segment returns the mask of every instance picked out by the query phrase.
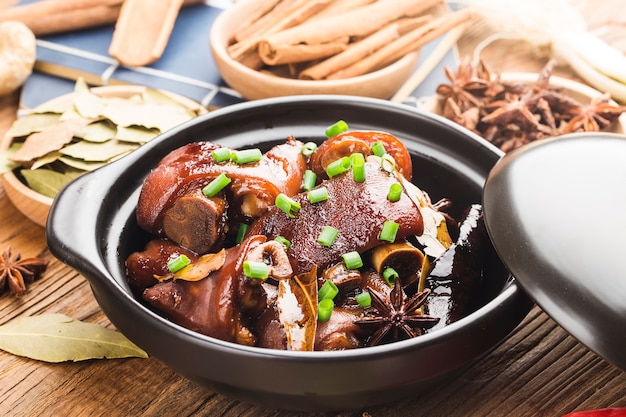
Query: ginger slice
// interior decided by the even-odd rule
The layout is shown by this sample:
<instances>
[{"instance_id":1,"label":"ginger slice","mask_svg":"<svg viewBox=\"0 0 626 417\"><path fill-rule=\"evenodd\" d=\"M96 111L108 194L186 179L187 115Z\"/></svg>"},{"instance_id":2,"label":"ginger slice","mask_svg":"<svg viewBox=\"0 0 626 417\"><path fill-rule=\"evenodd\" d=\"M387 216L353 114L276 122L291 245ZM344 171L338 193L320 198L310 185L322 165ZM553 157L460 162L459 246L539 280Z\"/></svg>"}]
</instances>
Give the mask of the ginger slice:
<instances>
[{"instance_id":1,"label":"ginger slice","mask_svg":"<svg viewBox=\"0 0 626 417\"><path fill-rule=\"evenodd\" d=\"M118 18L109 49L109 54L124 65L135 66L142 66L150 64L158 60L164 51L179 11L183 4L183 0L125 0L123 4Z\"/></svg>"}]
</instances>

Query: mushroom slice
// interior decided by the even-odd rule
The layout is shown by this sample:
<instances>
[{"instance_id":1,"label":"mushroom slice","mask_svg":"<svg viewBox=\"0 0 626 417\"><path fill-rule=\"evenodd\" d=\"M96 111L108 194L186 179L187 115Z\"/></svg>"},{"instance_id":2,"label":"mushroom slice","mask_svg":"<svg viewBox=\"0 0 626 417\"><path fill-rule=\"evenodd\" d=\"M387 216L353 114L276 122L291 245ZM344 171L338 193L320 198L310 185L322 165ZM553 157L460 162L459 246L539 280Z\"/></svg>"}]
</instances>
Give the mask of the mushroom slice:
<instances>
[{"instance_id":1,"label":"mushroom slice","mask_svg":"<svg viewBox=\"0 0 626 417\"><path fill-rule=\"evenodd\" d=\"M248 252L246 259L249 261L263 262L269 266L269 276L277 280L283 280L291 278L293 274L293 270L290 263L283 244L274 240L267 241L260 245L255 247Z\"/></svg>"},{"instance_id":2,"label":"mushroom slice","mask_svg":"<svg viewBox=\"0 0 626 417\"><path fill-rule=\"evenodd\" d=\"M218 252L206 254L200 257L197 261L190 264L173 274L173 279L180 279L188 281L198 281L207 277L210 273L219 269L223 266L226 258L226 252L224 248Z\"/></svg>"},{"instance_id":3,"label":"mushroom slice","mask_svg":"<svg viewBox=\"0 0 626 417\"><path fill-rule=\"evenodd\" d=\"M402 280L402 283L406 285L412 284L419 279L424 259L424 254L417 248L405 240L396 242L380 245L372 249L371 254L371 261L372 265L377 272L382 275L384 269L390 267L397 271Z\"/></svg>"},{"instance_id":4,"label":"mushroom slice","mask_svg":"<svg viewBox=\"0 0 626 417\"><path fill-rule=\"evenodd\" d=\"M332 282L340 289L340 292L344 293L350 291L359 287L362 279L361 274L358 270L352 269L348 269L343 262L331 266L323 272L323 278Z\"/></svg>"}]
</instances>

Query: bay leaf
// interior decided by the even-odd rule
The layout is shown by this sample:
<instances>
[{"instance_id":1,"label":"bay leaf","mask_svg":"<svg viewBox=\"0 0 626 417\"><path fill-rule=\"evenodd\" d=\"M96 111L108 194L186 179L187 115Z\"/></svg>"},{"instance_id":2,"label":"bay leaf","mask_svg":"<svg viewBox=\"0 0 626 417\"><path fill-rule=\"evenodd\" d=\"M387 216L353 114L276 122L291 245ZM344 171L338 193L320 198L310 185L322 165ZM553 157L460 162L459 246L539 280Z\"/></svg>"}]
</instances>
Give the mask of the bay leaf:
<instances>
[{"instance_id":1,"label":"bay leaf","mask_svg":"<svg viewBox=\"0 0 626 417\"><path fill-rule=\"evenodd\" d=\"M106 328L97 324L84 322L74 319L63 314L44 314L16 319L0 327L0 349L12 354L42 361L56 363L70 361L81 361L91 359L105 359L136 357L147 358L147 353L138 347L120 333Z\"/></svg>"},{"instance_id":2,"label":"bay leaf","mask_svg":"<svg viewBox=\"0 0 626 417\"><path fill-rule=\"evenodd\" d=\"M60 119L61 121L70 119L75 118L79 118L86 119L91 121L94 120L98 120L98 118L85 118L78 112L74 106L71 106L71 107L61 114Z\"/></svg>"},{"instance_id":3,"label":"bay leaf","mask_svg":"<svg viewBox=\"0 0 626 417\"><path fill-rule=\"evenodd\" d=\"M146 88L142 93L142 97L145 102L175 107L182 108L184 107L188 111L192 113L192 116L196 116L200 113L201 109L201 105L198 103L194 103L195 107L187 106L188 105L183 106L182 104L166 93L156 89L150 88Z\"/></svg>"},{"instance_id":4,"label":"bay leaf","mask_svg":"<svg viewBox=\"0 0 626 417\"><path fill-rule=\"evenodd\" d=\"M44 156L50 152L58 150L66 144L71 142L76 131L88 124L88 120L74 118L62 121L39 132L33 133L26 138L22 147L10 157L12 161L26 163L40 157Z\"/></svg>"},{"instance_id":5,"label":"bay leaf","mask_svg":"<svg viewBox=\"0 0 626 417\"><path fill-rule=\"evenodd\" d=\"M132 126L126 127L122 126L118 126L116 134L115 139L123 141L128 142L143 144L150 141L160 133L158 129L149 129L144 127L138 126Z\"/></svg>"},{"instance_id":6,"label":"bay leaf","mask_svg":"<svg viewBox=\"0 0 626 417\"><path fill-rule=\"evenodd\" d=\"M34 160L29 168L33 170L40 168L43 166L50 164L59 159L61 155L59 151L54 151Z\"/></svg>"},{"instance_id":7,"label":"bay leaf","mask_svg":"<svg viewBox=\"0 0 626 417\"><path fill-rule=\"evenodd\" d=\"M116 135L116 127L112 123L107 120L99 120L85 126L79 130L74 134L75 137L91 142L104 142L113 139Z\"/></svg>"},{"instance_id":8,"label":"bay leaf","mask_svg":"<svg viewBox=\"0 0 626 417\"><path fill-rule=\"evenodd\" d=\"M58 159L60 161L68 166L81 171L86 172L94 170L107 164L109 161L87 161L80 159L70 157L66 156L62 156Z\"/></svg>"},{"instance_id":9,"label":"bay leaf","mask_svg":"<svg viewBox=\"0 0 626 417\"><path fill-rule=\"evenodd\" d=\"M65 147L61 150L62 154L87 161L107 161L119 155L130 151L136 149L137 145L133 144L125 143L115 140L111 140L103 143L95 143L83 141L72 144Z\"/></svg>"},{"instance_id":10,"label":"bay leaf","mask_svg":"<svg viewBox=\"0 0 626 417\"><path fill-rule=\"evenodd\" d=\"M37 113L41 114L46 113L52 113L61 114L67 111L68 109L73 107L72 97L68 95L57 98L38 105L30 111L33 113Z\"/></svg>"},{"instance_id":11,"label":"bay leaf","mask_svg":"<svg viewBox=\"0 0 626 417\"><path fill-rule=\"evenodd\" d=\"M153 128L157 129L161 132L168 130L194 117L195 113L188 110L181 106L173 106L151 103L134 103L127 101L122 104L117 103L113 105L111 101L107 99L107 104L102 115L110 120L117 125L126 126L142 126L146 128Z\"/></svg>"},{"instance_id":12,"label":"bay leaf","mask_svg":"<svg viewBox=\"0 0 626 417\"><path fill-rule=\"evenodd\" d=\"M14 143L5 151L0 153L0 175L10 171L19 166L19 165L9 159L9 156L19 149L21 147L21 143Z\"/></svg>"},{"instance_id":13,"label":"bay leaf","mask_svg":"<svg viewBox=\"0 0 626 417\"><path fill-rule=\"evenodd\" d=\"M75 82L73 102L74 108L82 117L90 119L94 118L98 118L103 115L103 110L105 106L104 100L96 94L92 93L88 86L82 77Z\"/></svg>"},{"instance_id":14,"label":"bay leaf","mask_svg":"<svg viewBox=\"0 0 626 417\"><path fill-rule=\"evenodd\" d=\"M27 136L33 133L38 132L55 125L59 122L60 114L50 113L39 114L37 113L30 113L14 121L11 127L6 133L9 136L15 138Z\"/></svg>"},{"instance_id":15,"label":"bay leaf","mask_svg":"<svg viewBox=\"0 0 626 417\"><path fill-rule=\"evenodd\" d=\"M43 168L34 170L24 169L20 170L20 173L24 178L29 188L47 197L54 198L62 188L77 176L74 174L62 173L48 169L41 169Z\"/></svg>"},{"instance_id":16,"label":"bay leaf","mask_svg":"<svg viewBox=\"0 0 626 417\"><path fill-rule=\"evenodd\" d=\"M113 157L108 160L107 159L107 163L109 163L121 158L124 156L125 156L131 152L133 152L131 151L137 148L135 147L132 148L132 149L128 151L117 155Z\"/></svg>"}]
</instances>

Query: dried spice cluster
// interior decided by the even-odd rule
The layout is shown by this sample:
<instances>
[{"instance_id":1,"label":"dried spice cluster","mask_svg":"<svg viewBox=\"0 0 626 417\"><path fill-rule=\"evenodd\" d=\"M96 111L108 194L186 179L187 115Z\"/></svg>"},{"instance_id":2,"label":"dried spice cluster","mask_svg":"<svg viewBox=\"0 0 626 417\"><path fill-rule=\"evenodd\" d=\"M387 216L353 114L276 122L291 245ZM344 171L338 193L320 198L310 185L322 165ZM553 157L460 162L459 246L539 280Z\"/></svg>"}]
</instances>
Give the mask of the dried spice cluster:
<instances>
[{"instance_id":1,"label":"dried spice cluster","mask_svg":"<svg viewBox=\"0 0 626 417\"><path fill-rule=\"evenodd\" d=\"M54 198L63 186L80 175L100 167L134 150L163 132L183 123L204 112L200 105L184 104L158 90L128 87L128 90L110 90L102 96L91 90L81 77L76 83L72 94L42 104L14 122L6 135L13 139L12 146L15 150L8 158L9 162L15 164L15 171L31 189L43 195Z\"/></svg>"},{"instance_id":2,"label":"dried spice cluster","mask_svg":"<svg viewBox=\"0 0 626 417\"><path fill-rule=\"evenodd\" d=\"M45 271L48 265L49 261L44 259L34 257L22 259L20 254L12 256L10 246L0 256L0 293L4 292L7 288L13 294L18 297L22 296L27 291L26 284L32 282L41 274Z\"/></svg>"},{"instance_id":3,"label":"dried spice cluster","mask_svg":"<svg viewBox=\"0 0 626 417\"><path fill-rule=\"evenodd\" d=\"M442 114L447 118L477 133L506 152L533 141L547 137L574 132L603 130L614 124L626 108L612 103L608 93L595 98L588 104L581 103L549 85L556 61L550 60L539 74L536 82L532 86L522 83L504 82L498 74L494 74L483 61L474 67L468 60L464 60L455 73L447 67L445 73L451 84L442 84L436 89L442 100Z\"/></svg>"}]
</instances>

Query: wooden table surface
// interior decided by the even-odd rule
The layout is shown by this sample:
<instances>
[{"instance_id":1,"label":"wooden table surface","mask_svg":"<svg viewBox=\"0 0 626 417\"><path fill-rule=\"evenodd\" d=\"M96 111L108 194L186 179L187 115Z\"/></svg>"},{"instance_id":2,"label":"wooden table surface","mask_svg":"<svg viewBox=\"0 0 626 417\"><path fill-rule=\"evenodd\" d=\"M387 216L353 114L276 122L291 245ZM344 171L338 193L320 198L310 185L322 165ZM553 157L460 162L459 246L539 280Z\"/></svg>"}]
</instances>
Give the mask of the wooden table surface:
<instances>
[{"instance_id":1,"label":"wooden table surface","mask_svg":"<svg viewBox=\"0 0 626 417\"><path fill-rule=\"evenodd\" d=\"M374 417L409 416L558 416L577 410L610 407L626 407L626 374L608 364L571 337L539 308L535 307L507 339L454 380L403 401L366 409L333 413L301 414L274 409L267 409L229 399L183 378L156 359L95 360L75 363L50 364L14 356L0 351L0 415L7 416L273 416L370 416ZM98 306L85 279L76 272L53 258L46 245L44 229L32 223L15 209L0 186L0 250L10 246L25 257L38 256L51 260L50 266L42 278L29 286L29 292L19 300L7 294L0 296L0 325L18 317L59 312L77 319L113 327ZM530 47L522 42L499 41L486 49L482 55L496 71L538 71L547 60L535 55ZM588 15L596 26L624 27L624 21L616 21L610 3L617 5L622 1L593 2L593 14ZM4 132L15 118L19 94L0 97L0 135ZM457 44L460 55L468 54L490 32L480 27L471 27ZM603 33L612 43L626 50L626 37L611 31ZM557 75L576 78L569 69L558 67Z\"/></svg>"}]
</instances>

